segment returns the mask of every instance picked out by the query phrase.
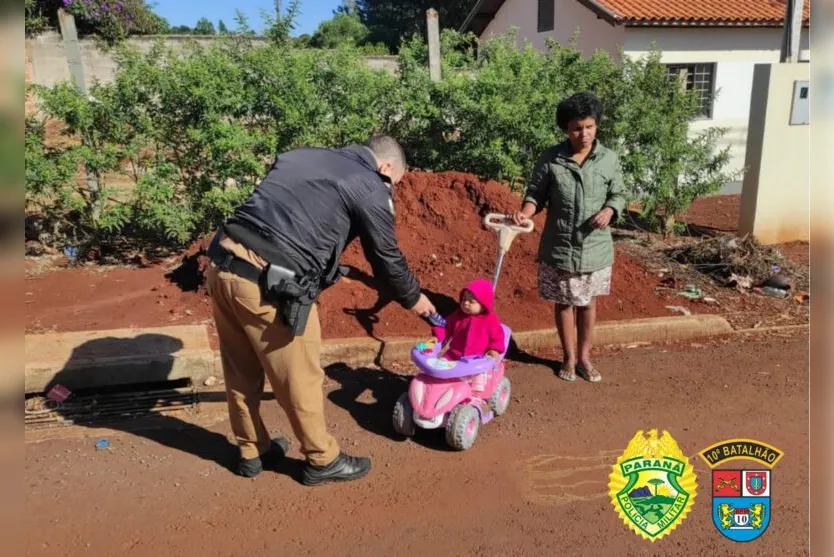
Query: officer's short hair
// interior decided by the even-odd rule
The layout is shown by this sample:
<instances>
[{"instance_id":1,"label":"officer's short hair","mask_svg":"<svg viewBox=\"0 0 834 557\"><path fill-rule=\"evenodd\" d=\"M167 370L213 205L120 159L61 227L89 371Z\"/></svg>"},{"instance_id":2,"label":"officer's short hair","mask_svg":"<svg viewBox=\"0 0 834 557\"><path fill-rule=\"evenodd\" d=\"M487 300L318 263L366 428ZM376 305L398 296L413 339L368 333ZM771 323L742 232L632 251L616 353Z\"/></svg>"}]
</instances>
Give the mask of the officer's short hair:
<instances>
[{"instance_id":1,"label":"officer's short hair","mask_svg":"<svg viewBox=\"0 0 834 557\"><path fill-rule=\"evenodd\" d=\"M392 137L385 135L379 135L371 138L368 142L367 146L375 155L377 159L390 161L394 166L398 166L402 170L406 170L406 160L405 153L401 145Z\"/></svg>"}]
</instances>

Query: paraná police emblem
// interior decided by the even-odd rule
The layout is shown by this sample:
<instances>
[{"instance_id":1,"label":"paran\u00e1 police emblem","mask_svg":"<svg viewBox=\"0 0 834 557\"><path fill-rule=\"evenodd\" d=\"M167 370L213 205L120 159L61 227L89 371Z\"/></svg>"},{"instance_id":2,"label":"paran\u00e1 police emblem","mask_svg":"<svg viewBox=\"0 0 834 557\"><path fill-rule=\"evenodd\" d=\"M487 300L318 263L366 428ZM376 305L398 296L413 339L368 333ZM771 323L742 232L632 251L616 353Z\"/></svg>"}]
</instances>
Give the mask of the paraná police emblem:
<instances>
[{"instance_id":1,"label":"paran\u00e1 police emblem","mask_svg":"<svg viewBox=\"0 0 834 557\"><path fill-rule=\"evenodd\" d=\"M671 435L664 430L659 438L657 430L651 429L645 437L642 430L637 432L631 440L622 456L618 458L609 477L609 495L616 511L625 524L638 535L653 542L670 533L682 522L692 507L697 487L697 480L692 466Z\"/></svg>"}]
</instances>

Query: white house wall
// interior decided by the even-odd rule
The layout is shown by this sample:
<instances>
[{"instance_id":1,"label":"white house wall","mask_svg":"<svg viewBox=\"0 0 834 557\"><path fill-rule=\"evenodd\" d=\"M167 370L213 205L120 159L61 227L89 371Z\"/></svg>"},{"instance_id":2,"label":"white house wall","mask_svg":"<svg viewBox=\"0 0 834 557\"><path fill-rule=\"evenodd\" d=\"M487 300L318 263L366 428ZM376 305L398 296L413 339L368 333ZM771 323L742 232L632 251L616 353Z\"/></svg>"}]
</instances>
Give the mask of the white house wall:
<instances>
[{"instance_id":1,"label":"white house wall","mask_svg":"<svg viewBox=\"0 0 834 557\"><path fill-rule=\"evenodd\" d=\"M510 27L517 27L517 40L520 46L526 39L537 49L544 50L547 38L552 38L563 45L571 41L578 28L579 32L577 46L586 56L598 49L606 50L614 56L618 56L619 48L625 38L625 29L620 26L615 27L598 18L595 14L574 0L555 0L554 30L538 33L538 3L533 0L507 0L480 37L484 38L505 34Z\"/></svg>"},{"instance_id":2,"label":"white house wall","mask_svg":"<svg viewBox=\"0 0 834 557\"><path fill-rule=\"evenodd\" d=\"M782 29L773 28L626 28L624 50L626 56L637 57L645 55L649 51L652 41L660 49L664 63L716 63L715 86L717 95L713 110L713 118L700 120L693 123L692 130L697 131L712 126L728 127L729 130L722 143L731 147L733 169L743 169L744 165L754 65L758 63L779 62ZM810 60L808 30L804 29L801 38L800 60Z\"/></svg>"}]
</instances>

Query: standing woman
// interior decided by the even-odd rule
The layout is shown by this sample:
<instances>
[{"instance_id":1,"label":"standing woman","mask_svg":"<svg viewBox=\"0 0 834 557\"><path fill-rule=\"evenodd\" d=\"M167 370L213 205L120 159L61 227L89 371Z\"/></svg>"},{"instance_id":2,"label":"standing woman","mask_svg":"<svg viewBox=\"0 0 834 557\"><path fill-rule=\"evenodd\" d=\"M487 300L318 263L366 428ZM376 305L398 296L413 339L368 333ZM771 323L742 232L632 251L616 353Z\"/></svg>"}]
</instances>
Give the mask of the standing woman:
<instances>
[{"instance_id":1,"label":"standing woman","mask_svg":"<svg viewBox=\"0 0 834 557\"><path fill-rule=\"evenodd\" d=\"M555 303L556 324L564 355L558 377L574 382L578 373L588 381L597 382L602 378L590 359L592 333L596 316L595 297L609 294L614 253L612 237L609 225L623 210L625 202L621 167L617 155L595 140L602 115L602 104L591 92L582 92L563 100L557 108L557 124L567 135L566 141L545 150L538 159L527 187L521 210L512 219L519 225L544 209L548 210L539 250L539 293L542 298Z\"/></svg>"}]
</instances>

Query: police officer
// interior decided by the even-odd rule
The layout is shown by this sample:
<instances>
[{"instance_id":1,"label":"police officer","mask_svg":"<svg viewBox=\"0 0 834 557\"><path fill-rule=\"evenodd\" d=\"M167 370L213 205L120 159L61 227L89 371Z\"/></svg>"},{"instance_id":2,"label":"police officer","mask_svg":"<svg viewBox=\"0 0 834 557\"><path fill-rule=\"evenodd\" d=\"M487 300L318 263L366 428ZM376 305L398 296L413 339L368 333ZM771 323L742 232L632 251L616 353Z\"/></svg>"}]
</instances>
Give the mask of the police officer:
<instances>
[{"instance_id":1,"label":"police officer","mask_svg":"<svg viewBox=\"0 0 834 557\"><path fill-rule=\"evenodd\" d=\"M358 236L376 277L388 282L396 301L424 318L436 310L421 290L396 242L391 188L401 180L406 168L405 154L396 140L387 136L375 136L365 145L354 145L341 149L302 148L279 155L268 173L250 197L219 230L209 251L212 263L207 275L207 287L212 299L227 394L230 422L240 450L238 474L250 478L261 472L265 463L284 456L289 446L285 438L271 440L258 410L267 378L279 403L284 408L307 462L302 479L306 485L358 479L368 474L371 460L342 453L325 425L322 388L324 375L319 356L321 336L315 301L319 293L337 281L343 272L338 262L345 246Z\"/></svg>"}]
</instances>

